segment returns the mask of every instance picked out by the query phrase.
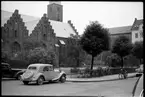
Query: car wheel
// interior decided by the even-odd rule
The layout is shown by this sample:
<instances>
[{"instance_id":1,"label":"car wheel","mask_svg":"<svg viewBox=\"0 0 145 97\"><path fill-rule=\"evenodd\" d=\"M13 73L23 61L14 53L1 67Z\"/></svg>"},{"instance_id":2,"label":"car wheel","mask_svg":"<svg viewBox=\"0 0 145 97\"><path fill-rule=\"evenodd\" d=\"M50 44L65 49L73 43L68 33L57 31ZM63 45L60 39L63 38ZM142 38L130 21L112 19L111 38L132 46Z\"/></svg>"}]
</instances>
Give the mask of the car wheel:
<instances>
[{"instance_id":1,"label":"car wheel","mask_svg":"<svg viewBox=\"0 0 145 97\"><path fill-rule=\"evenodd\" d=\"M42 85L44 81L44 78L42 76L38 78L37 83L38 85Z\"/></svg>"},{"instance_id":2,"label":"car wheel","mask_svg":"<svg viewBox=\"0 0 145 97\"><path fill-rule=\"evenodd\" d=\"M22 82L26 85L28 85L29 81L24 81Z\"/></svg>"},{"instance_id":3,"label":"car wheel","mask_svg":"<svg viewBox=\"0 0 145 97\"><path fill-rule=\"evenodd\" d=\"M63 83L66 81L66 76L64 75L62 75L60 79L60 82Z\"/></svg>"},{"instance_id":4,"label":"car wheel","mask_svg":"<svg viewBox=\"0 0 145 97\"><path fill-rule=\"evenodd\" d=\"M18 80L22 79L21 78L21 75L23 74L18 74L16 78Z\"/></svg>"}]
</instances>

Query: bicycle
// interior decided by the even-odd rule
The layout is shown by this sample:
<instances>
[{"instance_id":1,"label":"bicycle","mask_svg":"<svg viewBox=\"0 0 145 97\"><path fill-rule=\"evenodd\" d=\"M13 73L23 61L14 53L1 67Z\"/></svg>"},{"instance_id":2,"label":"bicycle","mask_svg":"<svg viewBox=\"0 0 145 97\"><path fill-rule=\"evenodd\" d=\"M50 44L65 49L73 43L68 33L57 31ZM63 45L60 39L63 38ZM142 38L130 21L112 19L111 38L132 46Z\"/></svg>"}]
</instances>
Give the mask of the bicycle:
<instances>
[{"instance_id":1,"label":"bicycle","mask_svg":"<svg viewBox=\"0 0 145 97\"><path fill-rule=\"evenodd\" d=\"M120 80L121 79L126 79L128 75L126 70L121 70L121 71L118 76Z\"/></svg>"}]
</instances>

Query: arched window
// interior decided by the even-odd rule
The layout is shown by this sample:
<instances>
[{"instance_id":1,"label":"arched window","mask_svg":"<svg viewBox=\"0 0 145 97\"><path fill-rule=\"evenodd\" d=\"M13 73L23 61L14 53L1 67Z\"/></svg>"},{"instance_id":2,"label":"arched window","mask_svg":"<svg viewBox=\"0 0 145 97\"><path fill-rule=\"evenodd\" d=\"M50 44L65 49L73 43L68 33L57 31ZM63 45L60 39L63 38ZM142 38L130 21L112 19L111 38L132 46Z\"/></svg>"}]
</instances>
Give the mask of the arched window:
<instances>
[{"instance_id":1,"label":"arched window","mask_svg":"<svg viewBox=\"0 0 145 97\"><path fill-rule=\"evenodd\" d=\"M46 40L47 40L47 38L46 34L43 34L43 39Z\"/></svg>"},{"instance_id":2,"label":"arched window","mask_svg":"<svg viewBox=\"0 0 145 97\"><path fill-rule=\"evenodd\" d=\"M14 30L14 37L17 38L18 37L17 30Z\"/></svg>"}]
</instances>

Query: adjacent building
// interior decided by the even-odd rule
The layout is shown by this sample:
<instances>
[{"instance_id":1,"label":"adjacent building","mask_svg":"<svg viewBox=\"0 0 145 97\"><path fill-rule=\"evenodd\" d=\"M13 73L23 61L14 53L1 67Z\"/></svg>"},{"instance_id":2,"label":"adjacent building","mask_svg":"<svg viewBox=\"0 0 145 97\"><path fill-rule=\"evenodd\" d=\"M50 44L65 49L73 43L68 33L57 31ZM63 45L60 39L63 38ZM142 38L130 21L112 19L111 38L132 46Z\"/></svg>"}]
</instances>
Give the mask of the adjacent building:
<instances>
[{"instance_id":1,"label":"adjacent building","mask_svg":"<svg viewBox=\"0 0 145 97\"><path fill-rule=\"evenodd\" d=\"M109 28L109 32L111 36L110 35L111 39L111 43L110 46L111 48L115 40L118 36L123 35L129 38L131 43L133 43L133 44L137 41L143 41L143 19L137 20L135 17L135 20L133 24L134 25L125 26L117 27Z\"/></svg>"},{"instance_id":2,"label":"adjacent building","mask_svg":"<svg viewBox=\"0 0 145 97\"><path fill-rule=\"evenodd\" d=\"M137 19L136 17L132 26L131 30L132 36L131 34L132 38L132 43L135 43L137 41L143 41L143 19L137 20Z\"/></svg>"}]
</instances>

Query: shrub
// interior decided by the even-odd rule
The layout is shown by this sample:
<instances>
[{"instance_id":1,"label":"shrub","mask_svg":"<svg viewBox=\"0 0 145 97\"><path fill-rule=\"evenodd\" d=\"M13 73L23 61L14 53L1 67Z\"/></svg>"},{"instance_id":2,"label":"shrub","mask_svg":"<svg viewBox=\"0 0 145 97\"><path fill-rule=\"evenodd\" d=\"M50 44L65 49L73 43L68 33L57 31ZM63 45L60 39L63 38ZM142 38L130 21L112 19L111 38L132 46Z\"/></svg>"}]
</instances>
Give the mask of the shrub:
<instances>
[{"instance_id":1,"label":"shrub","mask_svg":"<svg viewBox=\"0 0 145 97\"><path fill-rule=\"evenodd\" d=\"M11 66L13 68L26 69L28 67L29 63L28 61L22 60L9 60L8 62Z\"/></svg>"},{"instance_id":2,"label":"shrub","mask_svg":"<svg viewBox=\"0 0 145 97\"><path fill-rule=\"evenodd\" d=\"M39 47L40 48L35 48L35 49L30 51L28 56L29 62L30 63L40 63L49 64L47 63L51 64L56 65L55 60L56 62L56 56L55 52L51 51L53 52L49 51L48 51L43 48Z\"/></svg>"},{"instance_id":3,"label":"shrub","mask_svg":"<svg viewBox=\"0 0 145 97\"><path fill-rule=\"evenodd\" d=\"M72 73L79 73L80 71L81 70L75 67L73 68L71 68L70 71Z\"/></svg>"},{"instance_id":4,"label":"shrub","mask_svg":"<svg viewBox=\"0 0 145 97\"><path fill-rule=\"evenodd\" d=\"M94 77L98 77L111 74L110 69L108 68L97 67L99 68L91 70L90 68L86 68L83 70L81 70L80 74L82 78ZM92 72L92 75L90 77L90 72ZM80 76L79 75L79 77L80 77Z\"/></svg>"}]
</instances>

